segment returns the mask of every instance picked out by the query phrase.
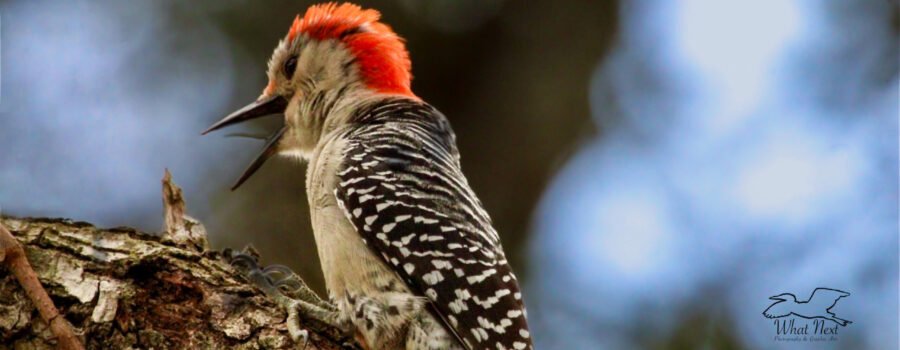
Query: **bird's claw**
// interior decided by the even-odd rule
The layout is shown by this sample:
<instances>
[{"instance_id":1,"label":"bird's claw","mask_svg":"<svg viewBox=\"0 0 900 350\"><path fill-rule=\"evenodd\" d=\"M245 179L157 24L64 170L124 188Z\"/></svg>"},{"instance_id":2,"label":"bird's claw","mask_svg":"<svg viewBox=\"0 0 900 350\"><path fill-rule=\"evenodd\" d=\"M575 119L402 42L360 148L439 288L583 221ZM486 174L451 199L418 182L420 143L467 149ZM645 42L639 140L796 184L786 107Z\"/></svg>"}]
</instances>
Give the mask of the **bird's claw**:
<instances>
[{"instance_id":1,"label":"bird's claw","mask_svg":"<svg viewBox=\"0 0 900 350\"><path fill-rule=\"evenodd\" d=\"M309 341L309 334L308 330L303 329L299 329L299 327L293 327L294 328L292 331L290 326L289 328L289 334L294 342L297 344L303 344L300 348L301 350L307 348Z\"/></svg>"},{"instance_id":2,"label":"bird's claw","mask_svg":"<svg viewBox=\"0 0 900 350\"><path fill-rule=\"evenodd\" d=\"M242 251L236 251L231 249L227 249L223 252L229 260L230 264L239 270L249 279L262 289L268 294L274 295L281 294L292 299L300 299L322 307L333 308L331 305L321 299L308 287L304 281L289 268L283 265L277 264L261 267L258 261L257 255L254 249L249 247Z\"/></svg>"},{"instance_id":3,"label":"bird's claw","mask_svg":"<svg viewBox=\"0 0 900 350\"><path fill-rule=\"evenodd\" d=\"M259 269L258 259L259 261L259 253L251 246L247 246L243 250L239 251L229 248L223 249L222 254L223 258L231 265L243 273L253 269Z\"/></svg>"},{"instance_id":4,"label":"bird's claw","mask_svg":"<svg viewBox=\"0 0 900 350\"><path fill-rule=\"evenodd\" d=\"M287 266L276 264L263 267L258 263L258 255L252 247L248 247L241 251L236 251L229 248L224 250L223 253L231 265L241 272L246 277L252 282L262 289L268 294L284 294L291 298L296 298L297 290L302 289L308 289L305 283L291 270Z\"/></svg>"},{"instance_id":5,"label":"bird's claw","mask_svg":"<svg viewBox=\"0 0 900 350\"><path fill-rule=\"evenodd\" d=\"M302 280L294 272L284 265L274 264L276 265L269 265L262 269L262 273L273 286L283 292L290 294L302 288L306 287Z\"/></svg>"},{"instance_id":6,"label":"bird's claw","mask_svg":"<svg viewBox=\"0 0 900 350\"><path fill-rule=\"evenodd\" d=\"M302 317L316 319L344 331L343 323L337 322L337 315L335 306L323 300L307 286L305 282L288 267L278 264L261 267L258 261L258 254L251 246L241 251L236 251L232 249L225 249L222 254L227 258L229 263L242 273L249 281L261 289L286 310L288 314L286 322L289 334L293 340L299 344L303 343L305 348L309 340L309 331L300 327Z\"/></svg>"}]
</instances>

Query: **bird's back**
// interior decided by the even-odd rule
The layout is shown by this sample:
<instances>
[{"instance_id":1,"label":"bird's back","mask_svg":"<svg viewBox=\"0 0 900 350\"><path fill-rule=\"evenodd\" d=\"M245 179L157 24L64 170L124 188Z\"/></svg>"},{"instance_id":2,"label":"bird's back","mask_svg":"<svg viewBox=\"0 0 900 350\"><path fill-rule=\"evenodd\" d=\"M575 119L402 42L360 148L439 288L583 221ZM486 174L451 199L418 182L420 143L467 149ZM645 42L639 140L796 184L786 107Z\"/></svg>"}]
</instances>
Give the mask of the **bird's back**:
<instances>
[{"instance_id":1,"label":"bird's back","mask_svg":"<svg viewBox=\"0 0 900 350\"><path fill-rule=\"evenodd\" d=\"M399 98L384 100L360 109L361 113L350 121L351 126L341 138L344 162L338 166L335 193L337 201L369 250L394 272L414 295L424 297L431 312L451 332L473 349L505 347L511 349L531 348L531 343L519 287L502 250L498 236L488 216L461 171L453 133L445 117L429 105L413 99Z\"/></svg>"}]
</instances>

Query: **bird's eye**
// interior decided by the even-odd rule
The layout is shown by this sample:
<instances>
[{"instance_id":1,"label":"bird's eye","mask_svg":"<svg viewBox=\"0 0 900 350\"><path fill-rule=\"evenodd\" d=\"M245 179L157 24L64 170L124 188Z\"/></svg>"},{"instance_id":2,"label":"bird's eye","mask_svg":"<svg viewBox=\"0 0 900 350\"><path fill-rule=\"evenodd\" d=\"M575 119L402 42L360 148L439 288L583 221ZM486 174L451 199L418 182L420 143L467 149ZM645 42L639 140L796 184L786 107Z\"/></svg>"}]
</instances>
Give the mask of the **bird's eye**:
<instances>
[{"instance_id":1,"label":"bird's eye","mask_svg":"<svg viewBox=\"0 0 900 350\"><path fill-rule=\"evenodd\" d=\"M285 61L284 66L284 72L285 76L289 79L291 79L293 75L296 68L297 62L297 56L292 56L287 60Z\"/></svg>"}]
</instances>

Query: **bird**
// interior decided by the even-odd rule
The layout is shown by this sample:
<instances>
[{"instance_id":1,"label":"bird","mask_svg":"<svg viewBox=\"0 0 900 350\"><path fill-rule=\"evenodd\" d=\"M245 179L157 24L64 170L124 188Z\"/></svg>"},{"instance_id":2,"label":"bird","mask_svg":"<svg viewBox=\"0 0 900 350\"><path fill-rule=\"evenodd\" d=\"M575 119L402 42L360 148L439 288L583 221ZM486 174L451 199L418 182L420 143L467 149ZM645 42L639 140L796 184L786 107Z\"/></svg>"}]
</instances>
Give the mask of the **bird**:
<instances>
[{"instance_id":1,"label":"bird","mask_svg":"<svg viewBox=\"0 0 900 350\"><path fill-rule=\"evenodd\" d=\"M820 318L833 321L842 326L852 323L851 321L845 320L837 317L831 310L839 299L850 295L850 293L834 289L818 287L814 290L809 298L805 301L799 302L794 294L788 293L784 293L770 297L769 299L777 301L763 311L763 315L768 318L779 318L794 315L807 319Z\"/></svg>"},{"instance_id":2,"label":"bird","mask_svg":"<svg viewBox=\"0 0 900 350\"><path fill-rule=\"evenodd\" d=\"M307 161L305 183L315 241L329 297L326 302L292 278L276 277L290 274L281 266L262 268L245 255L235 254L235 261L251 270L251 280L288 310L290 335L298 340L309 336L293 324L300 317L315 318L348 333L363 349L533 349L523 297L491 219L462 172L455 134L446 116L411 91L411 62L403 39L381 20L379 11L348 3L325 3L309 7L303 15L296 16L286 36L279 41L268 63L268 83L258 99L212 125L205 133L267 115L283 115L284 124L268 137L262 151L231 188L235 190L274 155ZM282 292L286 284L301 290L292 297Z\"/></svg>"}]
</instances>

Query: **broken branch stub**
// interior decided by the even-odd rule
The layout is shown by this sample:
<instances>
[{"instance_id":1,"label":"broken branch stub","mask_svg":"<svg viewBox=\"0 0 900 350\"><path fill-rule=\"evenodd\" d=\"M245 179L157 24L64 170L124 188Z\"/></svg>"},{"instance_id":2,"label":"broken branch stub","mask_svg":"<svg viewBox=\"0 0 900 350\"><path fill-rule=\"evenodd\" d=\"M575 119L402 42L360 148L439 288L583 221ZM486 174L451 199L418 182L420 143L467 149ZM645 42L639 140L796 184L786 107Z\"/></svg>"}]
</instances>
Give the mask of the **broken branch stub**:
<instances>
[{"instance_id":1,"label":"broken branch stub","mask_svg":"<svg viewBox=\"0 0 900 350\"><path fill-rule=\"evenodd\" d=\"M206 251L209 247L206 230L204 226L197 220L187 215L185 204L181 188L174 184L171 174L167 168L162 181L163 207L164 213L164 225L163 232L164 238L169 239L177 244L181 244L192 247L200 251Z\"/></svg>"}]
</instances>

